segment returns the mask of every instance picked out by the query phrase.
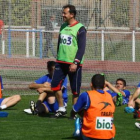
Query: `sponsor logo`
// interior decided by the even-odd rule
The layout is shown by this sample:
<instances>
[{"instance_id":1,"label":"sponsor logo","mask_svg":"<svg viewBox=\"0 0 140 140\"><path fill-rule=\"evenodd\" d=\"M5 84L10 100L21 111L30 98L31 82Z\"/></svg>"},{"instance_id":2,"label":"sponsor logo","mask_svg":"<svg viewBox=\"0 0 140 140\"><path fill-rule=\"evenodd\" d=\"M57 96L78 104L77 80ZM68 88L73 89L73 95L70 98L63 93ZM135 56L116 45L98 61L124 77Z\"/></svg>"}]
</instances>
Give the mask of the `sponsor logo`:
<instances>
[{"instance_id":1,"label":"sponsor logo","mask_svg":"<svg viewBox=\"0 0 140 140\"><path fill-rule=\"evenodd\" d=\"M64 45L71 46L73 37L69 35L61 34L61 38L60 43Z\"/></svg>"},{"instance_id":2,"label":"sponsor logo","mask_svg":"<svg viewBox=\"0 0 140 140\"><path fill-rule=\"evenodd\" d=\"M97 117L96 120L96 129L99 130L112 130L113 122L113 118L111 117Z\"/></svg>"},{"instance_id":3,"label":"sponsor logo","mask_svg":"<svg viewBox=\"0 0 140 140\"><path fill-rule=\"evenodd\" d=\"M66 31L72 31L72 29L63 29Z\"/></svg>"},{"instance_id":4,"label":"sponsor logo","mask_svg":"<svg viewBox=\"0 0 140 140\"><path fill-rule=\"evenodd\" d=\"M113 114L113 112L101 112L101 116L112 116Z\"/></svg>"},{"instance_id":5,"label":"sponsor logo","mask_svg":"<svg viewBox=\"0 0 140 140\"><path fill-rule=\"evenodd\" d=\"M99 105L100 103L104 104L104 106L101 110L105 109L106 107L110 105L111 107L111 104L107 102L100 102Z\"/></svg>"}]
</instances>

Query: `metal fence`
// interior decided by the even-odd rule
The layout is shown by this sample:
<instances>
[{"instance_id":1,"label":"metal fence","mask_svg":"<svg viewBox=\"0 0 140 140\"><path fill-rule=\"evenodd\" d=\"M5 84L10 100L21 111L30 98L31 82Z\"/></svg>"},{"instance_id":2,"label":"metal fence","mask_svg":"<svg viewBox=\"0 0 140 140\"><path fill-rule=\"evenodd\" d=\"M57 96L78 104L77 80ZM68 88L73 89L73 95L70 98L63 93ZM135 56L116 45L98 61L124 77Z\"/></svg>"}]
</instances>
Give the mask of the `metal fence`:
<instances>
[{"instance_id":1,"label":"metal fence","mask_svg":"<svg viewBox=\"0 0 140 140\"><path fill-rule=\"evenodd\" d=\"M77 12L77 20L78 20L84 24L87 28L91 29L110 28L110 29L114 28L119 29L123 28L136 29L140 27L140 13L140 0L85 0L58 0L27 0L29 1L23 0L0 0L0 19L2 19L7 27L16 26L24 26L38 29L40 26L44 26L44 23L48 20L51 15L55 15L56 19L55 19L58 24L58 26L60 26L62 22L61 13L62 7L66 4L72 4L76 6Z\"/></svg>"}]
</instances>

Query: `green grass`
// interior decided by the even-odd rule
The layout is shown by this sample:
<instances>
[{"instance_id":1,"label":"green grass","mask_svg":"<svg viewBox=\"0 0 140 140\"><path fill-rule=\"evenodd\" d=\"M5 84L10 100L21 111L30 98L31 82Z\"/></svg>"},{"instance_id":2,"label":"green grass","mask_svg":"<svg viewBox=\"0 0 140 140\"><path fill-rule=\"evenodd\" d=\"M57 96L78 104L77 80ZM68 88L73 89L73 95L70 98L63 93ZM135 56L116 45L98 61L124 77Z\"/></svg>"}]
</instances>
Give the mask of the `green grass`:
<instances>
[{"instance_id":1,"label":"green grass","mask_svg":"<svg viewBox=\"0 0 140 140\"><path fill-rule=\"evenodd\" d=\"M4 118L0 118L0 132L2 140L32 140L30 139L37 140L72 140L76 139L72 137L72 134L74 130L74 120L70 120L67 118L56 119L52 119L47 115L43 117L28 115L23 112L23 108L24 109L29 107L29 101L32 100L36 101L38 96L34 95L23 95L22 98L21 102L20 102L15 106L9 109L5 110L5 111L9 113L8 117ZM115 140L135 140L139 139L139 135L140 131L136 128L135 128L134 124L136 121L133 117L133 115L124 113L124 109L125 105L120 107L116 107L115 118L114 116L114 121L116 128L116 135ZM71 109L71 95L69 96L68 109L67 107L68 113L67 117L68 116Z\"/></svg>"}]
</instances>

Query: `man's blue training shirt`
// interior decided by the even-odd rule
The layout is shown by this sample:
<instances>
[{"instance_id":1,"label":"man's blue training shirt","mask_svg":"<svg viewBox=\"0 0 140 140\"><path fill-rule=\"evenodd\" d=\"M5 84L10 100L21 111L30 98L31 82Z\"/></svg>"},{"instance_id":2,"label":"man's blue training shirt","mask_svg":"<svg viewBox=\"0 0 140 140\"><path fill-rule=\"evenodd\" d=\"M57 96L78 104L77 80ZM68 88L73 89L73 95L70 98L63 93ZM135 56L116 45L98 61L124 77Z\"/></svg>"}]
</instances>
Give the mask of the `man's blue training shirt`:
<instances>
[{"instance_id":1,"label":"man's blue training shirt","mask_svg":"<svg viewBox=\"0 0 140 140\"><path fill-rule=\"evenodd\" d=\"M123 96L123 100L122 104L127 104L129 101L130 91L125 89L123 90L122 90L125 94L125 96ZM117 93L112 92L109 90L106 91L113 97L117 96Z\"/></svg>"},{"instance_id":2,"label":"man's blue training shirt","mask_svg":"<svg viewBox=\"0 0 140 140\"><path fill-rule=\"evenodd\" d=\"M89 108L90 104L90 100L89 96L87 92L83 92L83 94L82 92L78 98L77 102L76 103L73 107L73 110L76 112L78 112L84 109L87 110ZM96 90L100 93L102 94L105 92L102 90Z\"/></svg>"},{"instance_id":3,"label":"man's blue training shirt","mask_svg":"<svg viewBox=\"0 0 140 140\"><path fill-rule=\"evenodd\" d=\"M48 75L45 75L36 80L35 81L36 84L45 84L43 83L47 82L51 83L52 79L50 76L50 74L46 74ZM64 102L68 103L67 102L68 100L67 87L67 78L65 78L65 80L63 82L62 86L64 87L62 91L63 95Z\"/></svg>"}]
</instances>

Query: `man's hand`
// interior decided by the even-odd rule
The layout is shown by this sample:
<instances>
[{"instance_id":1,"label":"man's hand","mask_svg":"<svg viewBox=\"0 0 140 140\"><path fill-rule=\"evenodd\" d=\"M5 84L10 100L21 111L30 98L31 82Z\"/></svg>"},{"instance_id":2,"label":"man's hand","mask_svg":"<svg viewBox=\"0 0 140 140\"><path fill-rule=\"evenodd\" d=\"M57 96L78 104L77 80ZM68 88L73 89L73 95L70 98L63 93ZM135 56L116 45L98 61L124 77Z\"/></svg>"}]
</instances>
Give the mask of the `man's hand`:
<instances>
[{"instance_id":1,"label":"man's hand","mask_svg":"<svg viewBox=\"0 0 140 140\"><path fill-rule=\"evenodd\" d=\"M70 73L71 72L75 72L77 68L77 65L75 64L71 64L69 68Z\"/></svg>"},{"instance_id":2,"label":"man's hand","mask_svg":"<svg viewBox=\"0 0 140 140\"><path fill-rule=\"evenodd\" d=\"M39 88L38 87L37 92L39 92L39 94L43 93L44 92L44 88Z\"/></svg>"},{"instance_id":3,"label":"man's hand","mask_svg":"<svg viewBox=\"0 0 140 140\"><path fill-rule=\"evenodd\" d=\"M45 82L43 85L44 88L48 88L52 86L51 85L49 82Z\"/></svg>"}]
</instances>

